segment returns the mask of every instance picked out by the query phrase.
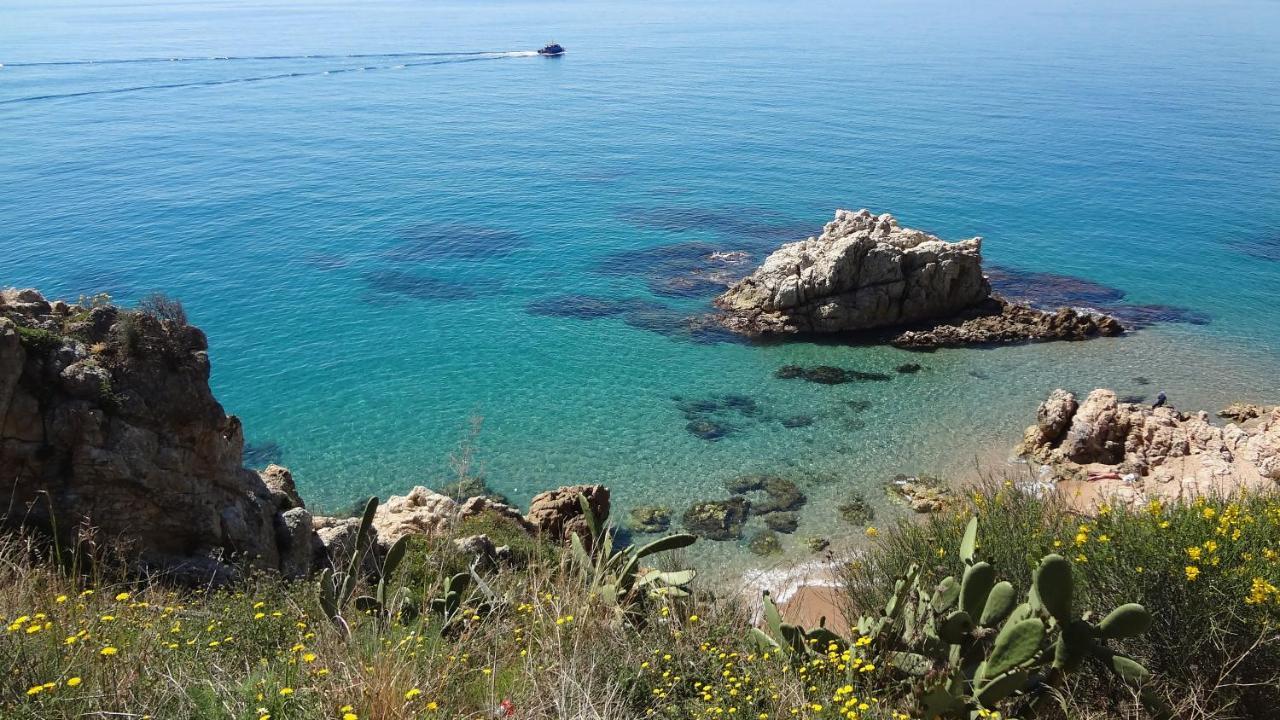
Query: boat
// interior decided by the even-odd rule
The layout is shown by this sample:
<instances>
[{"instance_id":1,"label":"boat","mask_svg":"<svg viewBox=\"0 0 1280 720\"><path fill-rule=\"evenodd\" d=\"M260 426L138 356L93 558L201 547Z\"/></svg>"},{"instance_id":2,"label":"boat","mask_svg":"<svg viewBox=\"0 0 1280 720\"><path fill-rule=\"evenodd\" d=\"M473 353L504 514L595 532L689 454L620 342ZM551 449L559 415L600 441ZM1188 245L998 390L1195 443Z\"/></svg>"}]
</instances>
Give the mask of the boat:
<instances>
[{"instance_id":1,"label":"boat","mask_svg":"<svg viewBox=\"0 0 1280 720\"><path fill-rule=\"evenodd\" d=\"M559 56L565 54L565 49L558 43L553 42L537 51L539 55L548 56Z\"/></svg>"}]
</instances>

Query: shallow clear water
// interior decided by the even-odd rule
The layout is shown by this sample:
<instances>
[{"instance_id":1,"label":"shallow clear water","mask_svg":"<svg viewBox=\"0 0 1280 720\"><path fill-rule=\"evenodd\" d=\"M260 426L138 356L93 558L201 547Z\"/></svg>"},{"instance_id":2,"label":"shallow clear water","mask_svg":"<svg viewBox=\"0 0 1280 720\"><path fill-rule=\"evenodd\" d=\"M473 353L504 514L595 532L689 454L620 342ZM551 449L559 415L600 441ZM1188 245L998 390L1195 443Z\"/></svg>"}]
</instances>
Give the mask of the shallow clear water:
<instances>
[{"instance_id":1,"label":"shallow clear water","mask_svg":"<svg viewBox=\"0 0 1280 720\"><path fill-rule=\"evenodd\" d=\"M1050 388L1110 385L1133 395L1165 390L1180 406L1213 407L1235 398L1280 400L1280 44L1280 5L1259 0L1206 3L692 2L72 2L4 4L0 38L0 282L67 297L104 290L127 302L155 289L180 297L211 339L215 392L257 445L275 443L313 505L338 508L358 496L441 482L471 414L485 417L477 448L491 486L522 502L543 488L571 482L608 482L621 505L723 496L722 481L746 471L782 471L815 478L799 537L842 532L832 506L851 487L873 488L895 472L957 473L1008 448ZM755 250L818 231L836 206L895 212L903 223L954 238L983 234L988 261L1015 270L1072 274L1125 291L1125 303L1181 306L1209 324L1162 323L1117 340L912 355L887 348L817 345L749 346L678 332L678 318L705 310L707 298L653 295L666 276L625 252L694 241ZM736 431L713 443L690 434L674 399L747 394L763 409L757 417L724 414ZM772 378L785 363L826 364L890 373L891 381L825 386ZM530 312L564 293L657 303L595 320ZM553 36L570 49L560 60L527 56ZM812 415L813 425L787 429L781 418ZM899 376L891 368L915 360L926 369ZM40 64L47 61L142 60L149 62ZM738 545L705 551L740 558Z\"/></svg>"}]
</instances>

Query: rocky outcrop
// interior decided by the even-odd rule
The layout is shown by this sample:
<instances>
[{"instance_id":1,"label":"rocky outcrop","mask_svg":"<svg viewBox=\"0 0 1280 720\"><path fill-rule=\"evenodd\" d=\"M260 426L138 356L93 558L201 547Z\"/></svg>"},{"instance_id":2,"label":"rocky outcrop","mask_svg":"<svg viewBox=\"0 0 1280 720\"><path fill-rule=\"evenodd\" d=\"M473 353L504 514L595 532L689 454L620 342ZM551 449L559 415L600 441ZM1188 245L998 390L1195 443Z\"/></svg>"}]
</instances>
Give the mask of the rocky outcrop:
<instances>
[{"instance_id":1,"label":"rocky outcrop","mask_svg":"<svg viewBox=\"0 0 1280 720\"><path fill-rule=\"evenodd\" d=\"M767 258L758 270L734 285L717 299L717 305L730 314L729 327L755 333L827 333L905 325L950 316L987 299L991 289L981 269L981 237L950 243L922 231L901 227L888 213L877 216L865 209L853 212L840 209L818 237L784 245Z\"/></svg>"},{"instance_id":2,"label":"rocky outcrop","mask_svg":"<svg viewBox=\"0 0 1280 720\"><path fill-rule=\"evenodd\" d=\"M1051 313L995 298L982 268L981 237L951 243L919 230L900 227L890 214L875 215L865 209L854 212L840 209L819 236L780 247L752 274L715 299L723 322L731 330L750 335L830 334L901 328L907 331L887 336L890 343L914 349L1051 340L1076 340L1120 333L1124 329L1114 318L1066 308Z\"/></svg>"},{"instance_id":3,"label":"rocky outcrop","mask_svg":"<svg viewBox=\"0 0 1280 720\"><path fill-rule=\"evenodd\" d=\"M977 306L964 310L952 318L925 328L907 330L889 337L889 343L904 349L929 350L946 347L966 347L1028 342L1076 341L1099 337L1117 336L1124 332L1123 326L1114 317L1065 307L1053 312L1049 312L1011 303L999 297L992 297Z\"/></svg>"},{"instance_id":4,"label":"rocky outcrop","mask_svg":"<svg viewBox=\"0 0 1280 720\"><path fill-rule=\"evenodd\" d=\"M524 519L517 509L484 496L478 496L459 502L448 496L417 485L405 496L393 496L376 508L372 524L378 546L385 548L389 547L402 537L408 535L428 537L446 535L459 521L488 512L492 512L511 520L524 529L532 531L535 527Z\"/></svg>"},{"instance_id":5,"label":"rocky outcrop","mask_svg":"<svg viewBox=\"0 0 1280 720\"><path fill-rule=\"evenodd\" d=\"M1274 489L1280 480L1280 406L1243 424L1214 425L1206 412L1187 413L1171 408L1120 402L1112 390L1096 389L1081 403L1066 390L1055 390L1039 408L1036 424L1027 429L1017 452L1047 466L1069 491L1088 501L1113 498L1128 502L1187 497L1245 489Z\"/></svg>"},{"instance_id":6,"label":"rocky outcrop","mask_svg":"<svg viewBox=\"0 0 1280 720\"><path fill-rule=\"evenodd\" d=\"M97 539L121 546L148 567L165 569L198 581L225 580L240 563L305 575L315 533L286 472L273 471L268 479L242 466L243 435L238 418L226 415L208 388L209 364L205 335L176 314L168 316L156 311L127 311L104 303L93 307L48 302L35 290L0 292L0 474L12 496L3 525L29 524L59 533L67 542L91 528Z\"/></svg>"},{"instance_id":7,"label":"rocky outcrop","mask_svg":"<svg viewBox=\"0 0 1280 720\"><path fill-rule=\"evenodd\" d=\"M596 518L601 519L608 517L610 510L610 497L608 489L602 485L576 485L540 493L531 500L530 507L525 519L537 534L546 536L558 542L566 542L574 533L585 541L589 540L587 521L578 496L583 495Z\"/></svg>"},{"instance_id":8,"label":"rocky outcrop","mask_svg":"<svg viewBox=\"0 0 1280 720\"><path fill-rule=\"evenodd\" d=\"M1239 423L1243 423L1270 413L1276 406L1266 406L1252 403L1234 402L1217 412L1217 416L1223 418L1232 420Z\"/></svg>"}]
</instances>

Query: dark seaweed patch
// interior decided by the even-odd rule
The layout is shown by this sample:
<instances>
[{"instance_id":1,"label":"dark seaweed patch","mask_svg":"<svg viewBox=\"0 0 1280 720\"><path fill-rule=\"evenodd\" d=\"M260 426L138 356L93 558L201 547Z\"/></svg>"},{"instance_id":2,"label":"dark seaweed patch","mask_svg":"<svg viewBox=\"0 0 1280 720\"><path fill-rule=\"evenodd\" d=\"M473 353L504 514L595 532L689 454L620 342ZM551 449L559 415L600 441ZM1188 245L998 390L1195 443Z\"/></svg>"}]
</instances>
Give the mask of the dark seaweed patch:
<instances>
[{"instance_id":1,"label":"dark seaweed patch","mask_svg":"<svg viewBox=\"0 0 1280 720\"><path fill-rule=\"evenodd\" d=\"M808 367L793 365L785 365L775 371L774 376L779 379L794 379L799 378L812 383L832 385L841 384L856 381L889 381L893 378L886 373L855 370L823 365Z\"/></svg>"},{"instance_id":2,"label":"dark seaweed patch","mask_svg":"<svg viewBox=\"0 0 1280 720\"><path fill-rule=\"evenodd\" d=\"M631 312L665 308L661 304L637 298L612 298L575 294L568 294L542 298L529 302L526 306L526 311L534 316L559 317L589 320L616 316Z\"/></svg>"},{"instance_id":3,"label":"dark seaweed patch","mask_svg":"<svg viewBox=\"0 0 1280 720\"><path fill-rule=\"evenodd\" d=\"M401 244L383 253L387 259L400 262L419 262L445 260L480 260L505 257L528 247L529 243L521 234L507 229L457 223L422 223L409 227L400 233Z\"/></svg>"},{"instance_id":4,"label":"dark seaweed patch","mask_svg":"<svg viewBox=\"0 0 1280 720\"><path fill-rule=\"evenodd\" d=\"M279 444L272 441L263 441L255 443L246 443L242 452L243 464L247 467L255 469L262 469L272 464L281 464L283 460L283 450Z\"/></svg>"},{"instance_id":5,"label":"dark seaweed patch","mask_svg":"<svg viewBox=\"0 0 1280 720\"><path fill-rule=\"evenodd\" d=\"M396 270L365 271L362 277L371 290L384 294L419 300L448 301L455 300L471 300L480 296L483 291L490 293L496 292L501 286L496 281L473 282L463 283L434 277Z\"/></svg>"},{"instance_id":6,"label":"dark seaweed patch","mask_svg":"<svg viewBox=\"0 0 1280 720\"><path fill-rule=\"evenodd\" d=\"M1269 234L1246 235L1228 242L1227 246L1236 252L1253 258L1270 261L1280 262L1280 231Z\"/></svg>"},{"instance_id":7,"label":"dark seaweed patch","mask_svg":"<svg viewBox=\"0 0 1280 720\"><path fill-rule=\"evenodd\" d=\"M1118 304L1101 309L1117 318L1129 329L1138 329L1160 323L1183 323L1195 325L1209 325L1212 318L1206 313L1183 307L1157 304L1139 305Z\"/></svg>"},{"instance_id":8,"label":"dark seaweed patch","mask_svg":"<svg viewBox=\"0 0 1280 720\"><path fill-rule=\"evenodd\" d=\"M596 264L594 272L611 277L643 277L652 293L665 297L712 297L749 273L757 255L715 244L702 242L689 242L615 252L607 255Z\"/></svg>"},{"instance_id":9,"label":"dark seaweed patch","mask_svg":"<svg viewBox=\"0 0 1280 720\"><path fill-rule=\"evenodd\" d=\"M632 206L620 208L617 214L624 220L639 227L674 232L688 232L693 231L710 232L738 239L744 238L772 242L800 240L812 234L820 226L810 222L800 222L770 210L743 206L695 207L669 205L665 206Z\"/></svg>"},{"instance_id":10,"label":"dark seaweed patch","mask_svg":"<svg viewBox=\"0 0 1280 720\"><path fill-rule=\"evenodd\" d=\"M1123 290L1078 277L1050 273L1032 272L993 266L987 273L994 290L1009 300L1047 310L1054 310L1063 306L1088 308L1114 316L1130 329L1138 329L1158 323L1185 323L1197 325L1208 325L1212 319L1206 313L1178 306L1158 304L1128 304L1122 302L1126 295Z\"/></svg>"},{"instance_id":11,"label":"dark seaweed patch","mask_svg":"<svg viewBox=\"0 0 1280 720\"><path fill-rule=\"evenodd\" d=\"M1052 273L1026 271L997 266L988 268L987 275L995 291L1012 301L1050 310L1065 306L1104 306L1119 302L1126 296L1123 290L1078 277Z\"/></svg>"},{"instance_id":12,"label":"dark seaweed patch","mask_svg":"<svg viewBox=\"0 0 1280 720\"><path fill-rule=\"evenodd\" d=\"M619 316L627 326L655 333L674 339L702 344L747 342L744 338L703 317L695 316L657 302L640 298L611 298L574 294L544 297L526 304L526 312L532 315L592 320Z\"/></svg>"}]
</instances>

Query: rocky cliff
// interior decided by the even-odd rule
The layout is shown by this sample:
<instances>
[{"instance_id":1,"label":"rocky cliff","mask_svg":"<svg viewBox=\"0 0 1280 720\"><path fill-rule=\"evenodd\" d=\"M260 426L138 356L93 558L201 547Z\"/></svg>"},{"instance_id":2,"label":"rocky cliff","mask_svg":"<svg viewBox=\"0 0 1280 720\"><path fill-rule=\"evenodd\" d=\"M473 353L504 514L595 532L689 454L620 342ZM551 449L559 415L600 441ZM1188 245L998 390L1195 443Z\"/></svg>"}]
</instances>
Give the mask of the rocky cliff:
<instances>
[{"instance_id":1,"label":"rocky cliff","mask_svg":"<svg viewBox=\"0 0 1280 720\"><path fill-rule=\"evenodd\" d=\"M75 304L48 301L34 290L0 290L0 474L10 495L0 509L0 526L33 526L58 535L66 548L88 535L138 561L144 568L164 570L181 582L221 582L232 578L240 567L253 566L300 578L351 549L360 523L354 519L311 516L287 469L272 465L260 473L241 466L244 443L240 420L226 414L209 389L210 368L205 334L188 324L179 304L153 298L132 311L116 307L101 299ZM479 496L459 502L421 486L378 507L371 538L384 548L405 534L430 536L450 532L462 519L488 512L503 517L532 534L549 533L558 541L583 525L577 493L585 494L601 518L609 514L608 490L600 486L576 486L536 495L526 519L516 509Z\"/></svg>"},{"instance_id":2,"label":"rocky cliff","mask_svg":"<svg viewBox=\"0 0 1280 720\"><path fill-rule=\"evenodd\" d=\"M1071 339L1117 334L1123 330L1114 319L1066 309L1050 313L994 298L982 268L981 237L950 243L923 231L901 227L891 214L875 215L865 209L854 212L840 209L819 236L781 246L759 268L715 299L725 325L734 331L755 335L842 333L890 328L909 328L888 340L899 346L917 348L1036 340Z\"/></svg>"},{"instance_id":3,"label":"rocky cliff","mask_svg":"<svg viewBox=\"0 0 1280 720\"><path fill-rule=\"evenodd\" d=\"M1240 489L1275 490L1280 482L1280 407L1252 406L1246 422L1216 426L1206 412L1182 412L1173 408L1120 402L1113 390L1095 389L1080 403L1073 394L1059 388L1039 406L1036 424L1028 427L1017 452L1048 466L1070 495L1086 504L1104 498L1136 503L1154 499L1186 498L1213 493L1224 494Z\"/></svg>"},{"instance_id":4,"label":"rocky cliff","mask_svg":"<svg viewBox=\"0 0 1280 720\"><path fill-rule=\"evenodd\" d=\"M144 564L203 577L224 577L234 559L265 567L301 572L310 570L310 518L283 516L302 505L286 473L273 472L266 478L242 466L243 437L239 419L226 415L207 385L210 371L205 334L186 323L177 304L130 312L104 303L77 305L47 301L34 290L0 292L0 474L9 490L4 523L37 525L71 540L91 526L98 539L127 545ZM306 568L287 567L299 544L305 545Z\"/></svg>"}]
</instances>

